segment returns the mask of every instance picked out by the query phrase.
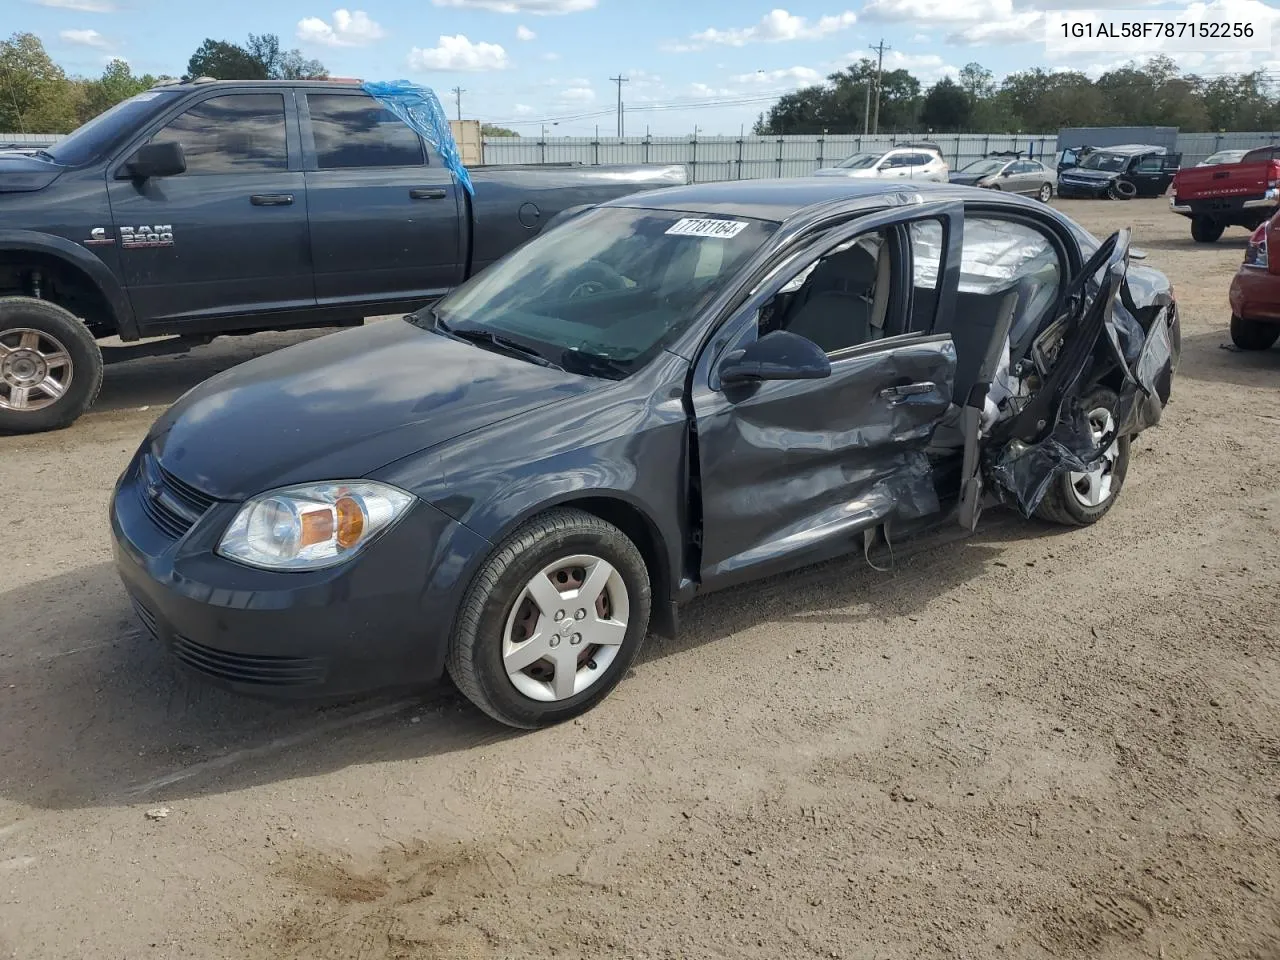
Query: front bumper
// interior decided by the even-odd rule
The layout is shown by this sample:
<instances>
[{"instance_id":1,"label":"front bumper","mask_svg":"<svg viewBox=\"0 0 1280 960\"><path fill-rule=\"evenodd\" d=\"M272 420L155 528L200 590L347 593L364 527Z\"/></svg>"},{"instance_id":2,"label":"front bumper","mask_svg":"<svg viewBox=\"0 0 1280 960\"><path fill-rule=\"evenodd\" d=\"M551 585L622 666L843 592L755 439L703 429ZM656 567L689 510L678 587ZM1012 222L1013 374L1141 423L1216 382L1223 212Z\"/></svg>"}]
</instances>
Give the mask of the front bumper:
<instances>
[{"instance_id":1,"label":"front bumper","mask_svg":"<svg viewBox=\"0 0 1280 960\"><path fill-rule=\"evenodd\" d=\"M1109 183L1105 181L1099 183L1065 182L1059 179L1056 191L1058 196L1065 199L1076 198L1098 198L1106 195Z\"/></svg>"},{"instance_id":2,"label":"front bumper","mask_svg":"<svg viewBox=\"0 0 1280 960\"><path fill-rule=\"evenodd\" d=\"M1258 267L1241 267L1233 278L1229 290L1229 298L1232 314L1248 320L1280 324L1280 277Z\"/></svg>"},{"instance_id":3,"label":"front bumper","mask_svg":"<svg viewBox=\"0 0 1280 960\"><path fill-rule=\"evenodd\" d=\"M140 481L141 451L120 479L109 508L116 568L144 627L187 668L241 692L280 698L341 695L430 682L441 675L446 647L465 578L490 548L487 542L426 503L419 502L350 562L323 570L287 573L245 567L214 554L216 542L240 505L215 501L185 532L151 497L155 487Z\"/></svg>"}]
</instances>

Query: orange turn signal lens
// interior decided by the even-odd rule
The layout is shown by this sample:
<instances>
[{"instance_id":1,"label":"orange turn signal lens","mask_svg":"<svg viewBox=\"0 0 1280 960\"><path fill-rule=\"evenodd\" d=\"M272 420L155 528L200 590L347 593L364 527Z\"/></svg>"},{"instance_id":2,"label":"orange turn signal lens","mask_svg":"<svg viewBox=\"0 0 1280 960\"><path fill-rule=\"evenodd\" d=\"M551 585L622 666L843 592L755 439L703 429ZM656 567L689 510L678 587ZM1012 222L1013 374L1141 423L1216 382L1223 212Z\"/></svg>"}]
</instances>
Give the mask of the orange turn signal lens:
<instances>
[{"instance_id":1,"label":"orange turn signal lens","mask_svg":"<svg viewBox=\"0 0 1280 960\"><path fill-rule=\"evenodd\" d=\"M340 497L334 504L333 509L337 519L337 529L336 542L341 549L348 549L356 545L360 540L364 532L365 526L364 512L359 502L350 496Z\"/></svg>"}]
</instances>

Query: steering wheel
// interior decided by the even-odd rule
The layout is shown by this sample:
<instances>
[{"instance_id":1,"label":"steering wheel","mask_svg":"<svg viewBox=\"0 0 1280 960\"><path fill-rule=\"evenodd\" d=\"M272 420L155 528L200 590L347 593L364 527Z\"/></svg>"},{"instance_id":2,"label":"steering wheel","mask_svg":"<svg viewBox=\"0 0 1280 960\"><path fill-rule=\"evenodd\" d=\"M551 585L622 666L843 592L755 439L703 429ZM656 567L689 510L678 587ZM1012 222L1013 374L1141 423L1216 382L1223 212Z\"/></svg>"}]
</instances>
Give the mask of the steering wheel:
<instances>
[{"instance_id":1,"label":"steering wheel","mask_svg":"<svg viewBox=\"0 0 1280 960\"><path fill-rule=\"evenodd\" d=\"M575 282L567 297L571 300L595 296L601 293L625 289L626 280L614 269L599 261L588 261L579 271Z\"/></svg>"}]
</instances>

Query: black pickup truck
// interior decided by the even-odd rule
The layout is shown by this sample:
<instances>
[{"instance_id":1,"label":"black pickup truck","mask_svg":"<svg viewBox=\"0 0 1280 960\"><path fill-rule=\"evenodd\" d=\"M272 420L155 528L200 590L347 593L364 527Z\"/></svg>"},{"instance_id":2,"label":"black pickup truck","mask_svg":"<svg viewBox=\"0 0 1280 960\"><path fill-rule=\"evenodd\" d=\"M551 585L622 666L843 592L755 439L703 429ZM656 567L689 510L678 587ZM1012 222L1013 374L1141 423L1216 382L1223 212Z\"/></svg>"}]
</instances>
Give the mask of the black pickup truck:
<instances>
[{"instance_id":1,"label":"black pickup truck","mask_svg":"<svg viewBox=\"0 0 1280 960\"><path fill-rule=\"evenodd\" d=\"M0 432L35 432L69 425L91 405L101 386L104 351L96 341L115 336L127 342L159 337L167 339L106 349L107 362L150 354L182 351L220 335L364 323L364 317L416 310L534 236L559 212L638 191L687 183L684 166L480 166L469 169L475 195L462 188L427 141L357 85L338 81L198 81L160 86L121 103L43 151L0 153Z\"/></svg>"}]
</instances>

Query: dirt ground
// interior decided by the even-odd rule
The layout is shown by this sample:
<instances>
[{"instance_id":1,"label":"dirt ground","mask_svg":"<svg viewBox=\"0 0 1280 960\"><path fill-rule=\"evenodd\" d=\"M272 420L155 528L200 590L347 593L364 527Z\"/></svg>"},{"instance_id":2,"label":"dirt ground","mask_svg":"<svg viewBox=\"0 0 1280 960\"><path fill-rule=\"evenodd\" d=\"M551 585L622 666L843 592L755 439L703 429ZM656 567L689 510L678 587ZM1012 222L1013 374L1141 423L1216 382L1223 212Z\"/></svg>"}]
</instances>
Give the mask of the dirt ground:
<instances>
[{"instance_id":1,"label":"dirt ground","mask_svg":"<svg viewBox=\"0 0 1280 960\"><path fill-rule=\"evenodd\" d=\"M1066 532L991 512L976 535L918 544L890 576L851 558L701 600L687 608L679 642L652 640L636 671L592 714L557 729L517 735L489 721L447 689L320 708L250 702L181 676L135 623L110 563L106 509L112 483L162 405L215 371L302 337L268 335L109 368L101 404L68 431L0 441L4 557L0 562L0 958L448 958L904 958L937 957L1280 958L1280 348L1259 355L1226 351L1227 285L1246 244L1241 229L1211 247L1192 244L1186 223L1159 201L1063 203L1096 233L1131 222L1151 264L1170 273L1183 310L1184 354L1164 423L1140 439L1120 503L1094 528Z\"/></svg>"}]
</instances>

